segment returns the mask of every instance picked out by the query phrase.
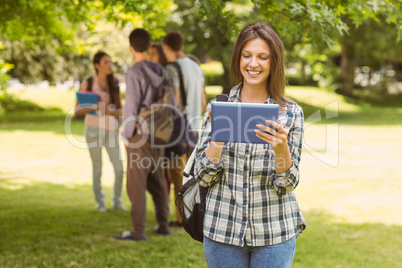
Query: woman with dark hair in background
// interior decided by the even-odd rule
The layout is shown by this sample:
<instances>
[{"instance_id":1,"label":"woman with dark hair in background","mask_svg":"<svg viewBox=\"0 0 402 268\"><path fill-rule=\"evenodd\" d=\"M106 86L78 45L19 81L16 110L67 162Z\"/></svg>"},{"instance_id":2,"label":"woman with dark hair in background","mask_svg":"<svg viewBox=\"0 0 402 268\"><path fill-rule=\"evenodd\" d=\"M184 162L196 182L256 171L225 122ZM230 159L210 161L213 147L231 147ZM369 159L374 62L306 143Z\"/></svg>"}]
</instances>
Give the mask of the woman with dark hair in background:
<instances>
[{"instance_id":1,"label":"woman with dark hair in background","mask_svg":"<svg viewBox=\"0 0 402 268\"><path fill-rule=\"evenodd\" d=\"M89 108L81 107L77 102L76 111L76 115L85 115L85 136L87 141L92 162L93 178L93 189L97 205L96 207L98 211L103 212L107 210L105 202L105 195L101 184L102 166L102 147L105 147L111 161L113 165L115 177L113 192L112 203L113 208L119 210L126 210L121 197L123 177L123 167L120 152L118 129L121 121L118 116L121 114L121 97L118 82L113 73L112 64L110 56L104 52L100 51L93 57L93 62L96 73L97 74L86 79L81 86L80 91L89 91L95 93L99 96L100 102Z\"/></svg>"},{"instance_id":2,"label":"woman with dark hair in background","mask_svg":"<svg viewBox=\"0 0 402 268\"><path fill-rule=\"evenodd\" d=\"M158 63L164 67L168 64L168 62L165 55L163 51L162 44L160 43L152 43L149 49L149 59L150 61Z\"/></svg>"}]
</instances>

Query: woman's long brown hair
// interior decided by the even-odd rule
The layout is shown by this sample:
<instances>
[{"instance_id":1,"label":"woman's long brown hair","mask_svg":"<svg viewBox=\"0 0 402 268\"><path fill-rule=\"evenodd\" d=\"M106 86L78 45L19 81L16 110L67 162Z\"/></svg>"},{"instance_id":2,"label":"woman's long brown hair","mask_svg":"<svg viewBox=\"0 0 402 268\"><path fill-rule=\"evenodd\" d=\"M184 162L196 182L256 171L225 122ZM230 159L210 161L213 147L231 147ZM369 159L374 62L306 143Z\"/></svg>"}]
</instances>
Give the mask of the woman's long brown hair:
<instances>
[{"instance_id":1,"label":"woman's long brown hair","mask_svg":"<svg viewBox=\"0 0 402 268\"><path fill-rule=\"evenodd\" d=\"M121 108L120 93L119 85L118 84L118 80L114 77L113 73L108 75L107 76L107 81L109 89L110 101L111 104L114 104L116 109L117 109ZM99 51L94 55L93 60L94 67L96 71L97 74L99 72L98 71L95 66L95 64L100 64L101 59L105 56L111 57L108 54L102 51Z\"/></svg>"},{"instance_id":2,"label":"woman's long brown hair","mask_svg":"<svg viewBox=\"0 0 402 268\"><path fill-rule=\"evenodd\" d=\"M159 57L159 64L161 64L165 68L168 63L168 62L165 55L163 50L162 45L161 43L152 43L151 46L157 50Z\"/></svg>"},{"instance_id":3,"label":"woman's long brown hair","mask_svg":"<svg viewBox=\"0 0 402 268\"><path fill-rule=\"evenodd\" d=\"M232 56L230 73L232 81L236 84L242 83L244 80L240 70L240 59L243 47L250 40L258 38L263 39L268 45L270 49L270 53L269 57L270 61L270 74L268 78L266 88L268 93L276 102L282 106L287 102L292 102L287 98L286 98L284 93L286 84L285 70L284 47L280 38L273 28L264 23L255 23L245 27L238 36Z\"/></svg>"}]
</instances>

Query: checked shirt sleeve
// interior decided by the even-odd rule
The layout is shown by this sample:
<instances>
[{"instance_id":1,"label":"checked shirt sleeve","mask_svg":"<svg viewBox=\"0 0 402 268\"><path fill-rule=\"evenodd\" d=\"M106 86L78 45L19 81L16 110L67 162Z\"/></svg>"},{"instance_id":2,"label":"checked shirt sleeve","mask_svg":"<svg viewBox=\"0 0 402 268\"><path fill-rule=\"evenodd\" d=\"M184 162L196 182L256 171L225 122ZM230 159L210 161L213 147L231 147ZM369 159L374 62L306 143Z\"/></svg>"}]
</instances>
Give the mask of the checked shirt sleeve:
<instances>
[{"instance_id":1,"label":"checked shirt sleeve","mask_svg":"<svg viewBox=\"0 0 402 268\"><path fill-rule=\"evenodd\" d=\"M216 182L220 178L219 174L223 167L222 161L217 164L211 161L207 158L205 153L211 141L211 126L210 121L208 115L211 108L211 103L209 103L204 116L204 121L202 125L202 134L200 142L197 148L197 153L195 165L194 170L194 174L195 178L199 184L199 185L204 187L208 187Z\"/></svg>"},{"instance_id":2,"label":"checked shirt sleeve","mask_svg":"<svg viewBox=\"0 0 402 268\"><path fill-rule=\"evenodd\" d=\"M289 193L294 190L297 186L299 182L299 166L302 148L302 143L304 130L303 126L304 122L304 116L301 107L296 104L292 104L295 106L292 111L287 113L287 121L291 124L288 135L288 145L290 152L292 162L292 166L286 171L282 173L276 173L274 167L269 171L270 183L272 185L279 195L285 195Z\"/></svg>"}]
</instances>

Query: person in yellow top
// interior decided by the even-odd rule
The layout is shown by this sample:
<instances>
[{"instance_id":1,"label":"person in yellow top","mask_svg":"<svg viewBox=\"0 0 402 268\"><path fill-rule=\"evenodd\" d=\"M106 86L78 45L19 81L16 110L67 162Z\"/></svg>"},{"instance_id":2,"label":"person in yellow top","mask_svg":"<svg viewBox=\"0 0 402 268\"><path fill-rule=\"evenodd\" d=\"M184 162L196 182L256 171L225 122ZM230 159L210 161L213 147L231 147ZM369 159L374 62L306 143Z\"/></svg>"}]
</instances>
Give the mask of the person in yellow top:
<instances>
[{"instance_id":1,"label":"person in yellow top","mask_svg":"<svg viewBox=\"0 0 402 268\"><path fill-rule=\"evenodd\" d=\"M100 101L92 107L87 108L81 107L78 102L75 111L77 115L85 115L85 135L89 150L92 162L93 178L93 189L95 197L97 210L104 213L107 209L105 202L105 195L101 184L102 166L102 148L104 146L114 167L115 178L112 201L113 208L119 210L126 210L126 207L122 204L121 191L122 193L123 170L122 160L120 156L119 136L118 130L121 123L119 116L121 113L121 97L118 82L113 73L112 64L110 56L104 52L100 51L93 56L93 62L96 73L97 74L86 79L81 85L80 92L91 92L96 93L99 97Z\"/></svg>"}]
</instances>

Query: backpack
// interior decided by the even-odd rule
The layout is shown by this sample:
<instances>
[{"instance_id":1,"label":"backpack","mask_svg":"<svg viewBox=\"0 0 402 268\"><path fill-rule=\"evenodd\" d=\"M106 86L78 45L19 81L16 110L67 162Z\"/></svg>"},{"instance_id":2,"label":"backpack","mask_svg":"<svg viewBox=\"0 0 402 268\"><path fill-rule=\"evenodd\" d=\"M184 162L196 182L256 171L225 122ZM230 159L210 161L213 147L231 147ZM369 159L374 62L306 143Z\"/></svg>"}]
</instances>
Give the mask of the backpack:
<instances>
[{"instance_id":1,"label":"backpack","mask_svg":"<svg viewBox=\"0 0 402 268\"><path fill-rule=\"evenodd\" d=\"M165 156L169 158L173 158L193 151L197 142L198 138L197 134L192 131L189 125L186 115L180 112L176 117L174 121L173 133L172 137L170 141L170 145L165 148ZM168 63L168 65L172 65L176 70L178 74L180 83L180 95L183 107L187 107L187 98L184 86L183 76L180 65L176 61Z\"/></svg>"},{"instance_id":2,"label":"backpack","mask_svg":"<svg viewBox=\"0 0 402 268\"><path fill-rule=\"evenodd\" d=\"M189 159L183 172L183 184L175 200L175 203L179 211L182 218L182 223L185 230L193 239L203 243L203 223L206 205L206 197L209 187L203 187L199 185L194 176L194 168L195 162L196 150L193 151Z\"/></svg>"},{"instance_id":3,"label":"backpack","mask_svg":"<svg viewBox=\"0 0 402 268\"><path fill-rule=\"evenodd\" d=\"M152 104L149 106L144 106L140 108L137 120L137 132L147 137L153 147L166 147L163 145L169 144L172 136L173 128L173 122L177 112L177 109L172 89L166 77L164 81L158 88L153 87L148 76L144 70L142 70L143 75L153 91L154 98ZM145 98L145 94L141 94L141 104Z\"/></svg>"},{"instance_id":4,"label":"backpack","mask_svg":"<svg viewBox=\"0 0 402 268\"><path fill-rule=\"evenodd\" d=\"M182 220L183 227L188 234L195 240L203 243L203 224L206 205L206 197L210 187L203 187L199 185L194 176L194 169L196 152L196 148L192 153L183 171L183 184L175 200L175 203L180 213ZM228 101L228 96L223 94L217 96L216 101Z\"/></svg>"}]
</instances>

